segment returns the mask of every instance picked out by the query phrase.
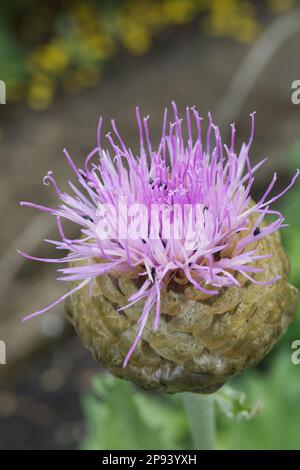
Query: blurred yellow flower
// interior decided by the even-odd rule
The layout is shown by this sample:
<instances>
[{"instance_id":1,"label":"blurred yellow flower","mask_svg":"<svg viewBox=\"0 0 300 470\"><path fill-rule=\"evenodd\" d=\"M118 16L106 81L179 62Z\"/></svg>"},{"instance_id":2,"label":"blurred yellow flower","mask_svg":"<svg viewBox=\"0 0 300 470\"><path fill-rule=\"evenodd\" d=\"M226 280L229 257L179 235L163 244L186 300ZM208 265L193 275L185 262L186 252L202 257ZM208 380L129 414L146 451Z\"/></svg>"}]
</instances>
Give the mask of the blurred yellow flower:
<instances>
[{"instance_id":1,"label":"blurred yellow flower","mask_svg":"<svg viewBox=\"0 0 300 470\"><path fill-rule=\"evenodd\" d=\"M146 53L149 49L151 45L151 37L147 29L139 24L132 22L127 21L123 31L122 40L125 46L131 53L136 54L141 54Z\"/></svg>"},{"instance_id":2,"label":"blurred yellow flower","mask_svg":"<svg viewBox=\"0 0 300 470\"><path fill-rule=\"evenodd\" d=\"M246 17L242 17L239 21L235 28L234 37L239 41L247 43L251 43L256 37L260 29L258 24L250 19Z\"/></svg>"},{"instance_id":3,"label":"blurred yellow flower","mask_svg":"<svg viewBox=\"0 0 300 470\"><path fill-rule=\"evenodd\" d=\"M169 19L171 23L179 24L189 22L193 17L196 10L196 5L194 0L165 0L163 3L163 14Z\"/></svg>"},{"instance_id":4,"label":"blurred yellow flower","mask_svg":"<svg viewBox=\"0 0 300 470\"><path fill-rule=\"evenodd\" d=\"M169 26L189 23L200 19L202 28L207 34L223 37L231 37L239 41L248 43L254 40L261 29L258 19L257 4L248 0L138 0L126 0L114 2L96 2L92 0L75 1L55 10L53 6L43 9L39 8L29 16L26 15L21 23L22 34L26 41L36 41L24 58L30 78L23 79L11 96L16 100L21 100L25 94L29 105L38 109L43 109L51 103L57 85L62 85L64 89L75 92L97 83L105 63L116 53L119 42L132 54L141 55L149 50L156 34ZM296 0L265 0L272 12L280 13L291 8L296 4ZM32 26L37 31L29 31Z\"/></svg>"},{"instance_id":5,"label":"blurred yellow flower","mask_svg":"<svg viewBox=\"0 0 300 470\"><path fill-rule=\"evenodd\" d=\"M259 30L259 26L255 18L255 11L252 4L246 1L230 0L211 0L210 13L207 21L204 25L205 30L211 34L222 36L229 36L234 37L240 41L246 42L250 42L254 40Z\"/></svg>"},{"instance_id":6,"label":"blurred yellow flower","mask_svg":"<svg viewBox=\"0 0 300 470\"><path fill-rule=\"evenodd\" d=\"M148 27L153 31L155 31L159 30L163 27L168 23L168 19L166 17L163 13L161 4L160 4L156 2L148 2L145 2L143 13L144 11L143 20Z\"/></svg>"},{"instance_id":7,"label":"blurred yellow flower","mask_svg":"<svg viewBox=\"0 0 300 470\"><path fill-rule=\"evenodd\" d=\"M39 110L43 110L49 107L49 106L52 101L54 95L55 89L55 82L47 76L41 75L36 75L33 79L27 91L27 95L26 100L28 105L34 109Z\"/></svg>"},{"instance_id":8,"label":"blurred yellow flower","mask_svg":"<svg viewBox=\"0 0 300 470\"><path fill-rule=\"evenodd\" d=\"M41 70L55 74L63 72L66 68L68 64L69 60L68 54L65 48L63 41L59 40L56 40L44 45L28 59L31 60L35 67L39 67Z\"/></svg>"},{"instance_id":9,"label":"blurred yellow flower","mask_svg":"<svg viewBox=\"0 0 300 470\"><path fill-rule=\"evenodd\" d=\"M94 86L98 82L100 77L100 72L98 67L89 65L91 66L83 66L76 69L71 70L67 71L63 78L62 84L64 89L69 92L73 93L77 93L83 88Z\"/></svg>"},{"instance_id":10,"label":"blurred yellow flower","mask_svg":"<svg viewBox=\"0 0 300 470\"><path fill-rule=\"evenodd\" d=\"M113 40L109 36L105 36L101 34L95 34L83 38L81 44L81 49L85 49L86 56L92 60L105 60L109 58L112 54L114 50L114 44Z\"/></svg>"},{"instance_id":11,"label":"blurred yellow flower","mask_svg":"<svg viewBox=\"0 0 300 470\"><path fill-rule=\"evenodd\" d=\"M281 13L286 11L290 9L295 6L296 3L295 0L268 0L269 6L275 13Z\"/></svg>"}]
</instances>

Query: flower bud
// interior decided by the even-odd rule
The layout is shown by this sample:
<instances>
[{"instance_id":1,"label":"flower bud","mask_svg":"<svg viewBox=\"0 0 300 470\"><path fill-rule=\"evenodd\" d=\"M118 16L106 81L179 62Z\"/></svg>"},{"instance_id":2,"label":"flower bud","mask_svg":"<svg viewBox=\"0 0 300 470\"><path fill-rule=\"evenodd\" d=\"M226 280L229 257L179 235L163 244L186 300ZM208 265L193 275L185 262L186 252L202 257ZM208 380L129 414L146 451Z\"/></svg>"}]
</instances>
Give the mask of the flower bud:
<instances>
[{"instance_id":1,"label":"flower bud","mask_svg":"<svg viewBox=\"0 0 300 470\"><path fill-rule=\"evenodd\" d=\"M88 286L76 292L69 297L66 308L67 313L83 342L100 364L116 376L130 380L146 389L172 393L184 391L211 393L220 388L229 377L239 373L263 359L282 335L294 316L297 299L297 290L288 283L289 263L286 255L281 245L279 233L275 232L259 241L257 249L260 255L272 253L273 257L256 260L255 266L263 270L255 275L256 281L263 282L280 275L281 277L278 281L270 285L260 285L240 278L240 286L223 288L218 295L206 297L193 287L188 285L179 289L175 284L161 294L161 313L159 330L155 332L151 321L145 326L142 337L126 367L123 367L124 359L137 334L139 320L144 304L143 300L123 311L119 312L119 308L126 305L128 297L137 291L137 279L127 277L120 273L106 274L97 278L94 284L92 297L90 299Z\"/></svg>"},{"instance_id":2,"label":"flower bud","mask_svg":"<svg viewBox=\"0 0 300 470\"><path fill-rule=\"evenodd\" d=\"M270 350L292 319L296 308L297 291L288 282L288 262L280 242L279 229L284 227L284 216L271 206L293 186L300 174L299 169L288 185L279 194L271 195L277 179L276 173L256 203L250 198L255 173L266 160L252 166L249 155L254 135L254 112L251 116L251 130L249 139L237 152L235 142L235 125L231 125L230 143L225 144L209 112L205 139L202 130L202 119L195 107L186 109L185 120L179 117L176 105L173 101L173 119L168 123L168 110L164 112L161 139L156 149L151 143L148 117L142 118L138 107L136 111L140 145L139 155L135 156L123 140L114 120L110 121L113 130L106 135L110 150L101 148L102 118L98 121L97 146L85 157L83 168L78 168L66 150L65 155L77 181L77 186L69 181L70 192L61 191L51 170L44 179L44 184L53 186L60 202L58 208L27 202L20 203L55 216L60 240L46 240L66 255L60 258L40 258L21 252L28 259L49 263L58 263L59 280L72 283L70 290L51 304L25 317L29 319L42 314L67 298L67 312L83 341L102 365L118 376L131 380L145 388L173 393L185 390L204 393L214 392L231 376L260 361ZM63 221L71 221L77 228L78 235L72 240L65 235ZM268 225L265 220L268 215L273 219Z\"/></svg>"}]
</instances>

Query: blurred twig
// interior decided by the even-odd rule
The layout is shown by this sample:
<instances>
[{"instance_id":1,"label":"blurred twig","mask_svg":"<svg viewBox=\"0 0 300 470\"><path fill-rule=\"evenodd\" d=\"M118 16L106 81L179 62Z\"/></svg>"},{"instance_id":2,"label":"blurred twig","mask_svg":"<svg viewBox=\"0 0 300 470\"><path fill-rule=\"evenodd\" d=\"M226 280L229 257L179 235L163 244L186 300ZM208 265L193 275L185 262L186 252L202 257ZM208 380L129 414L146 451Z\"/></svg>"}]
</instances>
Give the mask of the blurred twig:
<instances>
[{"instance_id":1,"label":"blurred twig","mask_svg":"<svg viewBox=\"0 0 300 470\"><path fill-rule=\"evenodd\" d=\"M217 114L219 120L223 123L231 122L237 119L256 81L265 67L284 43L288 39L300 30L300 9L294 9L276 19L264 32L253 45L246 56L243 60L230 84L229 88L220 105Z\"/></svg>"}]
</instances>

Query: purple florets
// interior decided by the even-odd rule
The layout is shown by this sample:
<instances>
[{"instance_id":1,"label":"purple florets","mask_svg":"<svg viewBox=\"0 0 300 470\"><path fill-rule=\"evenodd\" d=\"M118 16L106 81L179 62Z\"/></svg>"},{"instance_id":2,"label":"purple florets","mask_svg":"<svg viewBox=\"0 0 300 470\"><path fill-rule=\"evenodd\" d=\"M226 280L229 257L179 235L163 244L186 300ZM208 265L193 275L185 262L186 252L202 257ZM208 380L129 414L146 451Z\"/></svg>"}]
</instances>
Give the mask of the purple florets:
<instances>
[{"instance_id":1,"label":"purple florets","mask_svg":"<svg viewBox=\"0 0 300 470\"><path fill-rule=\"evenodd\" d=\"M223 145L218 128L209 114L206 139L202 139L202 119L195 108L186 108L185 129L173 103L174 122L168 122L167 109L164 114L162 134L157 150L152 148L148 127L148 118L142 119L137 107L137 115L140 143L140 153L136 158L123 141L113 119L111 123L113 132L106 135L111 147L111 154L101 147L102 118L99 122L97 147L86 157L83 169L78 169L65 149L65 155L77 178L80 189L70 182L71 194L60 191L50 171L44 179L44 184L52 183L61 203L58 209L50 208L26 202L20 203L55 215L61 240L52 242L58 250L67 250L66 256L58 259L42 259L20 252L24 256L33 260L68 264L59 270L61 281L81 281L73 289L49 306L30 315L26 319L43 313L64 300L67 296L89 284L92 290L93 279L105 273L114 272L136 274L138 281L138 291L128 299L128 306L146 298L139 322L138 334L124 361L125 366L133 352L153 309L154 330L159 328L161 291L176 279L180 282L192 285L204 295L217 295L221 288L239 285L238 275L256 283L255 274L261 270L255 266L255 261L272 255L259 255L256 247L259 240L282 227L284 218L280 212L270 209L270 205L283 195L294 183L299 174L298 170L290 183L279 195L268 198L276 181L276 173L266 190L257 203L252 202L250 194L255 172L266 160L252 167L248 155L254 132L254 112L251 116L252 127L249 141L243 144L237 155L234 147L235 127L231 125L231 139L230 146ZM73 240L66 238L62 225L62 219L70 220L79 226L81 236ZM268 225L261 223L268 213L276 219ZM83 265L78 263L69 267L69 263L83 260L89 261ZM276 277L269 280L266 285L276 282ZM187 135L187 140L183 136L184 131Z\"/></svg>"}]
</instances>

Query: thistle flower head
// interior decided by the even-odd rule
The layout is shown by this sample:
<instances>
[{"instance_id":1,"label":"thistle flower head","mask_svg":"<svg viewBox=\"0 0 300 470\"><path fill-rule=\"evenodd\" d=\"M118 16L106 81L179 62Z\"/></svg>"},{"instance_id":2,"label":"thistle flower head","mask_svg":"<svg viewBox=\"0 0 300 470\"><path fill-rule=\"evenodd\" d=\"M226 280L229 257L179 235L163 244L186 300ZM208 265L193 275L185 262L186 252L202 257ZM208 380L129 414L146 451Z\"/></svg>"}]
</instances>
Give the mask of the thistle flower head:
<instances>
[{"instance_id":1,"label":"thistle flower head","mask_svg":"<svg viewBox=\"0 0 300 470\"><path fill-rule=\"evenodd\" d=\"M254 112L251 116L250 139L237 150L235 144L235 125L231 126L230 145L223 144L218 127L214 124L210 113L206 126L195 108L186 108L186 116L180 117L174 102L171 122L165 110L161 138L156 148L151 142L147 117L142 119L139 109L136 110L140 147L138 157L125 145L113 119L111 123L112 129L106 136L109 150L102 147L102 118L99 122L97 145L86 158L82 168L77 167L65 149L64 153L77 179L76 185L69 181L70 193L62 192L50 171L44 179L44 184L52 184L60 201L57 209L26 202L20 203L47 212L55 217L60 239L48 241L67 254L57 259L40 259L22 252L28 259L67 264L59 270L59 280L76 282L75 287L51 305L25 317L29 318L41 314L88 284L92 295L94 279L107 273L116 276L127 276L134 280L137 289L128 298L121 311L143 300L135 340L128 351L124 362L126 366L140 339L148 320L153 322L153 331L159 331L162 293L171 290L181 290L190 287L198 291L200 300L216 296L225 289L242 285L244 281L269 286L279 280L278 274L263 281L256 278L263 268L257 266L257 262L272 256L271 252L261 254L258 248L261 241L285 225L283 215L272 208L272 204L292 186L299 174L298 170L289 185L277 195L271 195L276 179L276 173L257 203L252 200L251 193L255 173L266 160L252 166L249 156L254 130ZM78 239L69 239L64 235L63 220L69 220L78 226ZM267 225L264 220L269 214L274 220Z\"/></svg>"}]
</instances>

